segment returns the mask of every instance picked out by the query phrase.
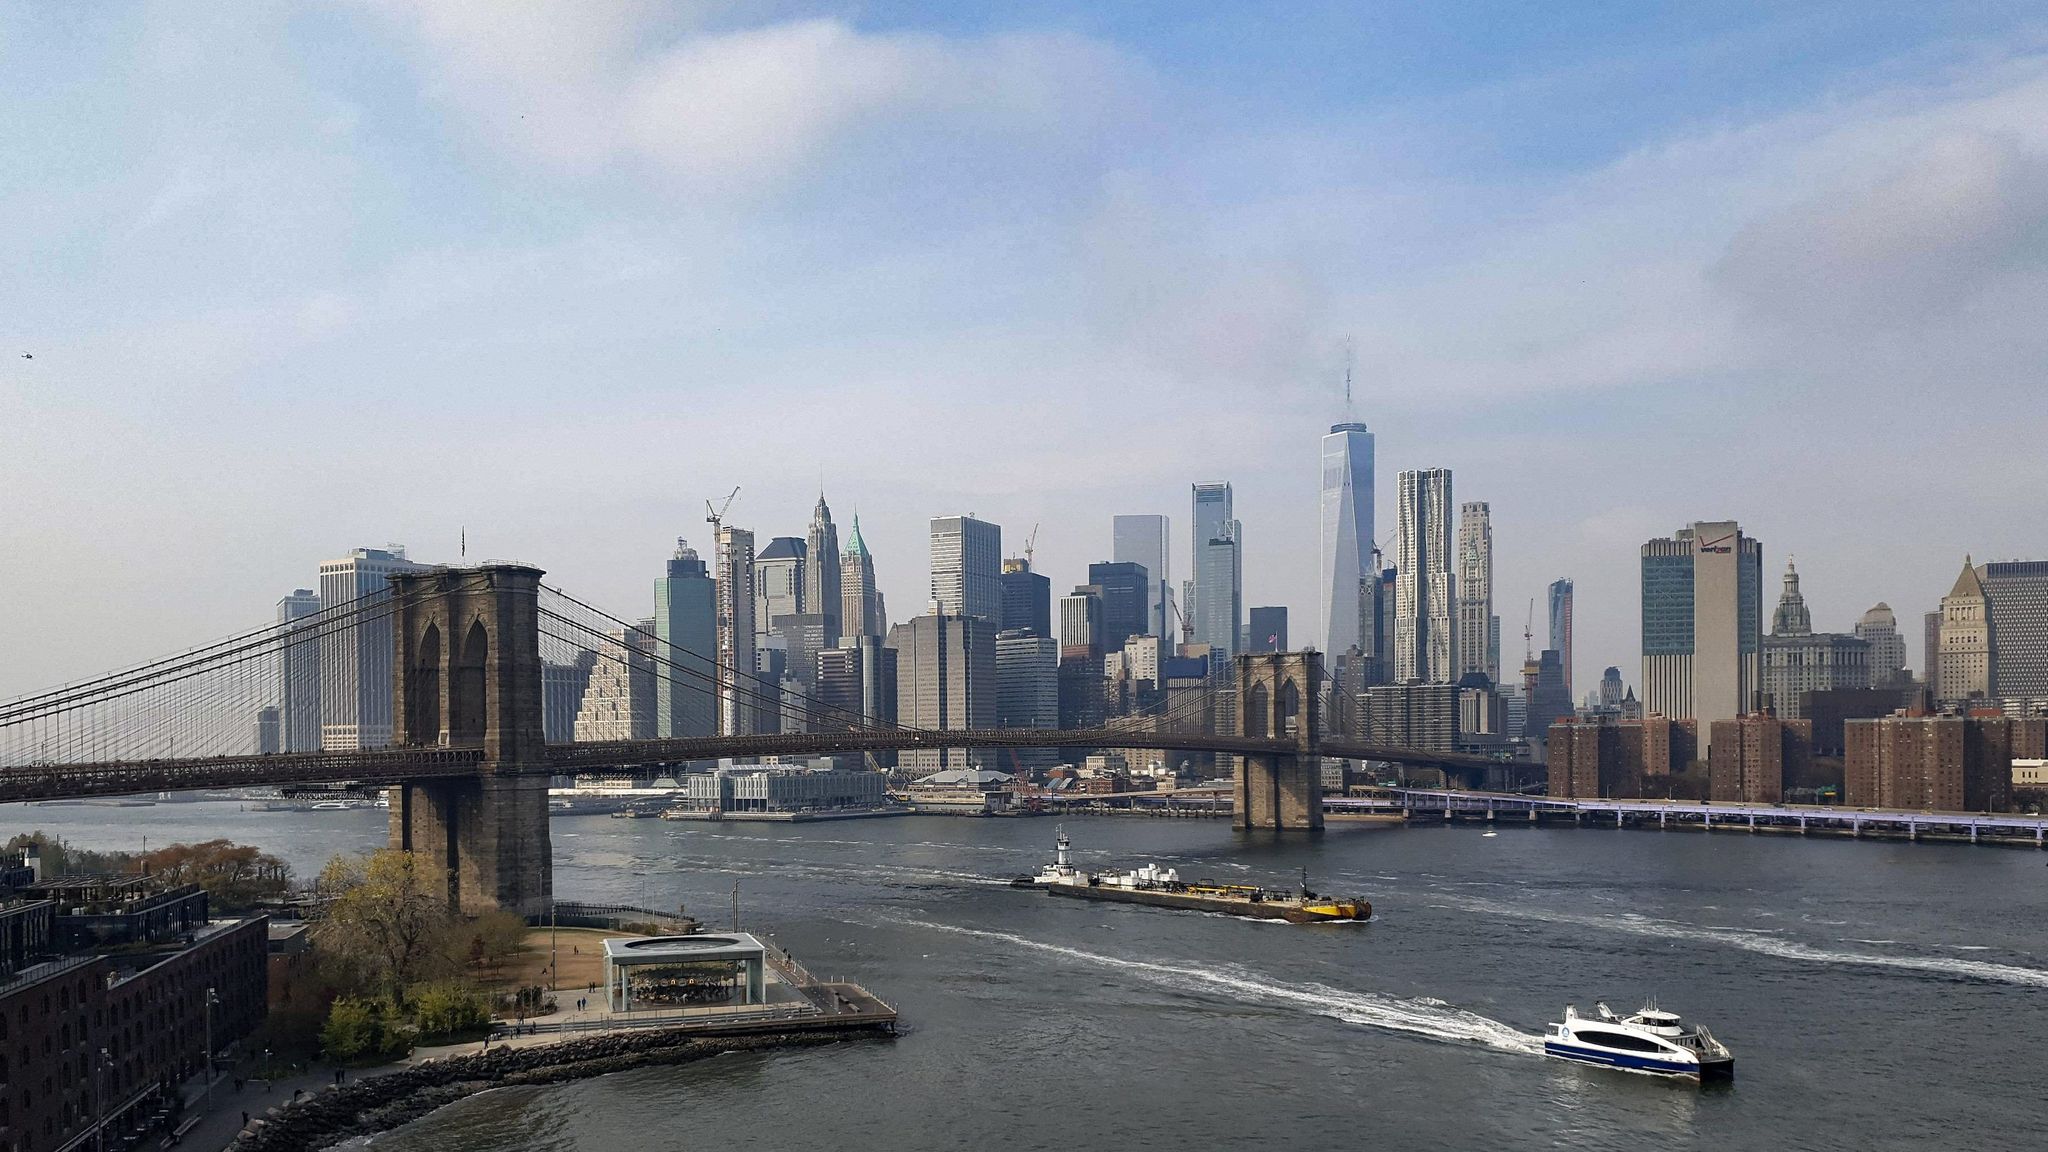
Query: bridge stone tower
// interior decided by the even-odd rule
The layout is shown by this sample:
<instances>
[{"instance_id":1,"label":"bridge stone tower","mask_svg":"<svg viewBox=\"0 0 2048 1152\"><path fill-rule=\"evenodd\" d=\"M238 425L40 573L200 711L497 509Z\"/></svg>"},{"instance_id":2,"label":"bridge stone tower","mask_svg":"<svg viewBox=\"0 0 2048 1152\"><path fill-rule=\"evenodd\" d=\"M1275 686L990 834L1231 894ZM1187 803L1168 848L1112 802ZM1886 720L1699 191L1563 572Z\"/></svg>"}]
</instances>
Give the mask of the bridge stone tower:
<instances>
[{"instance_id":1,"label":"bridge stone tower","mask_svg":"<svg viewBox=\"0 0 2048 1152\"><path fill-rule=\"evenodd\" d=\"M1300 750L1294 753L1239 756L1235 784L1234 827L1245 829L1320 830L1324 825L1319 758L1315 754L1321 735L1322 664L1315 652L1241 654L1237 658L1238 733L1244 737L1286 740Z\"/></svg>"},{"instance_id":2,"label":"bridge stone tower","mask_svg":"<svg viewBox=\"0 0 2048 1152\"><path fill-rule=\"evenodd\" d=\"M480 748L483 757L475 777L408 781L396 789L390 817L390 846L426 856L446 870L449 903L468 913L500 908L531 916L545 913L552 899L538 602L540 569L501 564L471 568L439 568L392 574L394 653L394 745Z\"/></svg>"}]
</instances>

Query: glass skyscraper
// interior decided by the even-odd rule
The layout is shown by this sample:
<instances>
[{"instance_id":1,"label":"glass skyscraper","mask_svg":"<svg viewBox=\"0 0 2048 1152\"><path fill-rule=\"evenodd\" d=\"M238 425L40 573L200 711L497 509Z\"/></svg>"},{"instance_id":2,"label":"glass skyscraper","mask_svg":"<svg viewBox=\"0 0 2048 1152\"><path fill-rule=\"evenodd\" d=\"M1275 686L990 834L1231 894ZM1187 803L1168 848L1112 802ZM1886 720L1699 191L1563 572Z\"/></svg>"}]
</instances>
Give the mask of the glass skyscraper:
<instances>
[{"instance_id":1,"label":"glass skyscraper","mask_svg":"<svg viewBox=\"0 0 2048 1152\"><path fill-rule=\"evenodd\" d=\"M675 551L655 589L655 664L660 673L655 691L655 732L661 738L704 737L715 735L717 703L714 691L714 655L717 649L716 593L708 565L679 537Z\"/></svg>"},{"instance_id":2,"label":"glass skyscraper","mask_svg":"<svg viewBox=\"0 0 2048 1152\"><path fill-rule=\"evenodd\" d=\"M975 617L993 624L1002 619L1001 550L1001 526L966 516L932 518L930 522L930 560L931 600L940 613Z\"/></svg>"},{"instance_id":3,"label":"glass skyscraper","mask_svg":"<svg viewBox=\"0 0 2048 1152\"><path fill-rule=\"evenodd\" d=\"M1361 627L1360 600L1361 579L1375 574L1371 556L1374 543L1374 437L1363 423L1339 423L1323 438L1320 501L1320 605L1323 651L1333 661L1355 646L1363 648L1368 631Z\"/></svg>"},{"instance_id":4,"label":"glass skyscraper","mask_svg":"<svg viewBox=\"0 0 2048 1152\"><path fill-rule=\"evenodd\" d=\"M1168 599L1171 594L1170 572L1168 557L1169 518L1163 515L1115 515L1112 524L1112 561L1119 563L1133 563L1145 567L1151 581L1147 602L1147 624L1144 630L1170 641L1175 634Z\"/></svg>"},{"instance_id":5,"label":"glass skyscraper","mask_svg":"<svg viewBox=\"0 0 2048 1152\"><path fill-rule=\"evenodd\" d=\"M1194 604L1190 608L1195 642L1210 644L1212 664L1228 658L1238 652L1242 614L1241 524L1233 517L1233 492L1228 482L1193 485Z\"/></svg>"}]
</instances>

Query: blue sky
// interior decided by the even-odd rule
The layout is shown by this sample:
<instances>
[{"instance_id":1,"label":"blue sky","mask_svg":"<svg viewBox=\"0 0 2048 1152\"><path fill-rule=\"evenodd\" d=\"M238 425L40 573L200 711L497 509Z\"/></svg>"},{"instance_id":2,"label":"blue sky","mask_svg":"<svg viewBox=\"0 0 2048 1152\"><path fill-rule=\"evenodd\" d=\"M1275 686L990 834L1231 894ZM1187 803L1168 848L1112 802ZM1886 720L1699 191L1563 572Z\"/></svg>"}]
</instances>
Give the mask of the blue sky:
<instances>
[{"instance_id":1,"label":"blue sky","mask_svg":"<svg viewBox=\"0 0 2048 1152\"><path fill-rule=\"evenodd\" d=\"M1764 541L1768 568L1798 558L1818 626L1840 630L1880 598L1897 608L1910 640L1962 560L2043 555L2048 405L2048 22L2034 5L712 4L362 3L305 6L0 5L0 240L8 254L0 291L0 697L241 629L347 546L402 541L426 559L452 559L463 526L477 554L528 559L617 612L640 611L675 535L703 543L702 501L741 484L734 519L764 535L800 533L821 478L843 525L857 508L898 616L924 603L926 517L971 511L1004 524L1012 549L1037 523L1039 567L1064 587L1107 554L1111 513L1164 511L1175 519L1175 580L1187 575L1188 484L1232 480L1247 529L1247 602L1289 604L1298 641L1314 635L1316 437L1342 410L1344 346L1357 350L1356 414L1377 432L1382 533L1400 468L1452 467L1458 498L1492 502L1506 657L1528 599L1560 574L1578 581L1580 682L1614 662L1636 680L1636 545L1694 519L1735 517Z\"/></svg>"}]
</instances>

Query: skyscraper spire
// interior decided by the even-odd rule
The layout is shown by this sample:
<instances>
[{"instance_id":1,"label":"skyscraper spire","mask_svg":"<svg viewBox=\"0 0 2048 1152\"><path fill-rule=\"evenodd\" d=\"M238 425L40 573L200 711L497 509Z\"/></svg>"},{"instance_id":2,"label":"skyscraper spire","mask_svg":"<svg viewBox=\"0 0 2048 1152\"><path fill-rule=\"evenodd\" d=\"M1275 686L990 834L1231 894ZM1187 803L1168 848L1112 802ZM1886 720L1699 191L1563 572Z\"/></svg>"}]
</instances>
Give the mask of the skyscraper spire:
<instances>
[{"instance_id":1,"label":"skyscraper spire","mask_svg":"<svg viewBox=\"0 0 2048 1152\"><path fill-rule=\"evenodd\" d=\"M832 521L829 507L821 489L809 529L807 540L807 557L804 574L806 611L824 617L826 647L835 646L842 631L841 559L836 527Z\"/></svg>"}]
</instances>

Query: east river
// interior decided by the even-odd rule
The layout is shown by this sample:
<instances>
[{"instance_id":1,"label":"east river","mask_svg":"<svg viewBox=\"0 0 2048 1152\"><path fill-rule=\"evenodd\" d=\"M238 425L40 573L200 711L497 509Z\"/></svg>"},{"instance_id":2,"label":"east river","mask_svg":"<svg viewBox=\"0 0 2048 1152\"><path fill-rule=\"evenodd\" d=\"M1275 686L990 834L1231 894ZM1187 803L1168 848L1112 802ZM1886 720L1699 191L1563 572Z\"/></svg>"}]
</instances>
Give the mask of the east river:
<instances>
[{"instance_id":1,"label":"east river","mask_svg":"<svg viewBox=\"0 0 2048 1152\"><path fill-rule=\"evenodd\" d=\"M818 975L857 979L897 1006L906 1024L900 1040L742 1057L473 1098L371 1142L393 1152L666 1149L1521 1149L2041 1149L2048 1135L2048 854L2022 850L1652 831L1335 827L1318 839L1246 837L1219 821L1088 817L1065 822L1084 866L1170 864L1185 876L1285 884L1305 865L1319 889L1373 901L1371 924L1309 927L1051 898L1001 883L1049 858L1055 823L930 817L798 825L563 819L553 822L558 893L575 898L675 907L725 927L738 879L743 928L772 935ZM259 813L222 802L125 809L85 806L0 807L0 834L41 826L92 848L226 836L278 852L309 876L333 853L380 846L383 812ZM1570 1002L1632 1010L1646 997L1708 1024L1738 1057L1733 1087L1700 1087L1546 1061L1536 1034Z\"/></svg>"}]
</instances>

